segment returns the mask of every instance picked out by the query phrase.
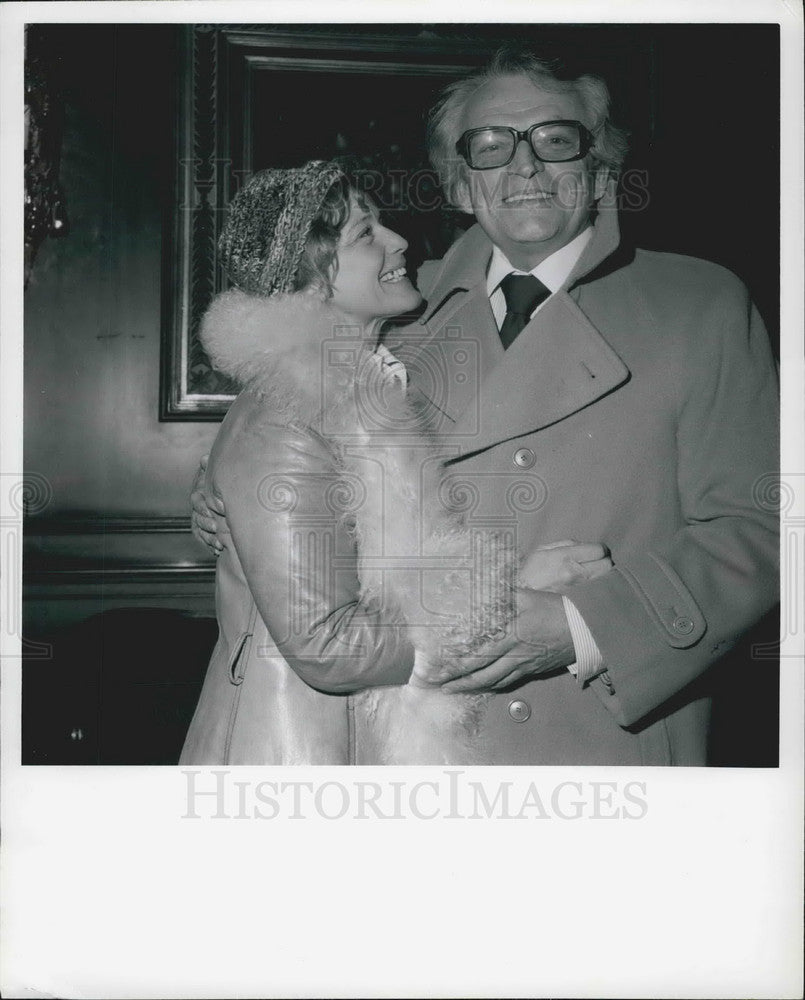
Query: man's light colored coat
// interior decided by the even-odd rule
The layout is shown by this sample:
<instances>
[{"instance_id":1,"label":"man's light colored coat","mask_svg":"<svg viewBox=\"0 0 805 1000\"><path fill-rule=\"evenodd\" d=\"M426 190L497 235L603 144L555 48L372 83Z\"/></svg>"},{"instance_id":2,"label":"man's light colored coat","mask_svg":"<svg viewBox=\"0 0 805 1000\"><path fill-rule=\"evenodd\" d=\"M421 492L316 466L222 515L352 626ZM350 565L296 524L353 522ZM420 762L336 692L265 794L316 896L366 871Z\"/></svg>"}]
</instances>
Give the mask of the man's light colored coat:
<instances>
[{"instance_id":1,"label":"man's light colored coat","mask_svg":"<svg viewBox=\"0 0 805 1000\"><path fill-rule=\"evenodd\" d=\"M418 283L429 303L415 338L408 330L400 353L441 416L441 431L455 448L453 489L464 497L468 516L479 524L512 525L519 550L567 538L608 544L616 567L612 574L568 589L603 654L606 671L583 688L569 673L532 680L514 693L496 696L484 723L494 730L495 762L546 764L705 764L709 704L697 694L695 682L777 600L777 510L769 498L778 465L777 378L765 329L742 284L721 266L679 255L619 249L615 212L604 212L597 220L593 237L563 289L548 299L507 352L502 350L487 297L485 274L493 246L477 224L440 261L424 265Z\"/></svg>"}]
</instances>

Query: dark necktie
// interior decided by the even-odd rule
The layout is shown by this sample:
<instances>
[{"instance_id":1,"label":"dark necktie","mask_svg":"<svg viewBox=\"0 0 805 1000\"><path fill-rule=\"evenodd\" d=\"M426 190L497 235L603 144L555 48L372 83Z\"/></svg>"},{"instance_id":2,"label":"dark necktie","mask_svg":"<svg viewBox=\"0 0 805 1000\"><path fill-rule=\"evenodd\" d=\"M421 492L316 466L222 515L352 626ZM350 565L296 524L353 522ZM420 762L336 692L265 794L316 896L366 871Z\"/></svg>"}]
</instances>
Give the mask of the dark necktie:
<instances>
[{"instance_id":1,"label":"dark necktie","mask_svg":"<svg viewBox=\"0 0 805 1000\"><path fill-rule=\"evenodd\" d=\"M533 275L518 275L510 272L501 282L500 286L506 301L507 311L499 333L504 348L508 348L527 324L533 312L551 293L549 289Z\"/></svg>"}]
</instances>

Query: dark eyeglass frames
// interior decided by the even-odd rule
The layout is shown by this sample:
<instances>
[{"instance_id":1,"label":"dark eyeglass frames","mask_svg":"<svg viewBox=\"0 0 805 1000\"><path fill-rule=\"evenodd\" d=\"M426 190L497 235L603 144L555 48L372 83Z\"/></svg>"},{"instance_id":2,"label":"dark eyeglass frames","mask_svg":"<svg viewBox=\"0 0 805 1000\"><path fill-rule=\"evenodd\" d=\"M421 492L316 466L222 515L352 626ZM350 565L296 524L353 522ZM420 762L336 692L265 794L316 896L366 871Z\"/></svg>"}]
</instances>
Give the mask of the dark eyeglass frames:
<instances>
[{"instance_id":1,"label":"dark eyeglass frames","mask_svg":"<svg viewBox=\"0 0 805 1000\"><path fill-rule=\"evenodd\" d=\"M456 143L456 150L473 170L485 170L505 166L513 160L519 141L527 141L535 157L542 162L568 162L584 158L595 141L592 133L578 121L568 120L553 120L535 124L523 131L506 126L489 126L467 130Z\"/></svg>"}]
</instances>

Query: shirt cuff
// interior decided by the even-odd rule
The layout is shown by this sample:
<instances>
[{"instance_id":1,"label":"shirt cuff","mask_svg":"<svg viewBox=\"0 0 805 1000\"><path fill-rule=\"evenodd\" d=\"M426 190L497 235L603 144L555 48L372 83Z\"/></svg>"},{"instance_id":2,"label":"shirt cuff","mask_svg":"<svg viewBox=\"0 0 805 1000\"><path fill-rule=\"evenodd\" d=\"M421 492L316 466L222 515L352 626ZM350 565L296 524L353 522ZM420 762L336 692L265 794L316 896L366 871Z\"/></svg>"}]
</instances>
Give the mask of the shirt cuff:
<instances>
[{"instance_id":1,"label":"shirt cuff","mask_svg":"<svg viewBox=\"0 0 805 1000\"><path fill-rule=\"evenodd\" d=\"M575 675L580 684L584 684L603 670L603 659L601 653L593 636L580 613L571 600L563 596L563 604L576 655L576 662L567 668Z\"/></svg>"}]
</instances>

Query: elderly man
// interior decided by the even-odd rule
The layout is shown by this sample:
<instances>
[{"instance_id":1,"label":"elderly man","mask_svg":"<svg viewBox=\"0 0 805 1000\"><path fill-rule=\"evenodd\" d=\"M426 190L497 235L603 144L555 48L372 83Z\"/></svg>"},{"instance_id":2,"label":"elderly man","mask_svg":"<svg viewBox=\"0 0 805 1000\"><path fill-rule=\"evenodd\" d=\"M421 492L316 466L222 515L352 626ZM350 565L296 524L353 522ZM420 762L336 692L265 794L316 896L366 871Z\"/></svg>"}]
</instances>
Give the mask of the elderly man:
<instances>
[{"instance_id":1,"label":"elderly man","mask_svg":"<svg viewBox=\"0 0 805 1000\"><path fill-rule=\"evenodd\" d=\"M709 705L694 682L776 601L777 519L754 501L757 482L776 468L777 403L775 371L765 330L740 281L719 266L687 257L622 249L614 206L615 175L626 151L623 136L608 120L608 92L597 77L562 82L534 57L501 53L482 71L449 87L431 116L430 151L450 200L477 220L440 261L424 264L418 281L428 304L417 326L404 331L399 357L429 402L452 455L448 483L472 499L467 521L511 527L521 551L562 539L599 540L611 549L614 571L556 594L525 592L515 628L488 643L456 676L438 678L447 691L493 691L481 725L486 743L496 748L489 763L560 764L705 764Z\"/></svg>"}]
</instances>

